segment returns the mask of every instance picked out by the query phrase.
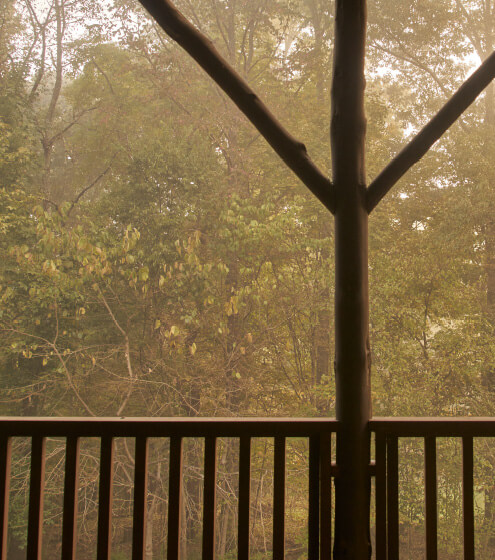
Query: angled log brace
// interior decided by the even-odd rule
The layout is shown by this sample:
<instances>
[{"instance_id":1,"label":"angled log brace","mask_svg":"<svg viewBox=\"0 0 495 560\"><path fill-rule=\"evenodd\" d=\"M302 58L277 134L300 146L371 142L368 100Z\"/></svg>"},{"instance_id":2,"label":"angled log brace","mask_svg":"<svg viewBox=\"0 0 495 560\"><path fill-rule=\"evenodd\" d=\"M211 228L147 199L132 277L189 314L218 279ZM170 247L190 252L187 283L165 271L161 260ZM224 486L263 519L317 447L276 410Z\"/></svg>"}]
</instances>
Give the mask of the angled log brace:
<instances>
[{"instance_id":1,"label":"angled log brace","mask_svg":"<svg viewBox=\"0 0 495 560\"><path fill-rule=\"evenodd\" d=\"M368 212L372 211L380 201L405 173L424 156L431 147L473 102L495 77L495 51L483 63L461 86L451 98L419 133L412 139L369 185L366 195L366 203Z\"/></svg>"},{"instance_id":2,"label":"angled log brace","mask_svg":"<svg viewBox=\"0 0 495 560\"><path fill-rule=\"evenodd\" d=\"M277 154L323 204L333 213L335 208L333 184L318 168L308 155L305 145L293 137L278 121L241 76L227 62L216 49L211 41L196 29L175 7L169 0L140 0L140 2L166 33L174 40L204 69L232 100L272 147Z\"/></svg>"}]
</instances>

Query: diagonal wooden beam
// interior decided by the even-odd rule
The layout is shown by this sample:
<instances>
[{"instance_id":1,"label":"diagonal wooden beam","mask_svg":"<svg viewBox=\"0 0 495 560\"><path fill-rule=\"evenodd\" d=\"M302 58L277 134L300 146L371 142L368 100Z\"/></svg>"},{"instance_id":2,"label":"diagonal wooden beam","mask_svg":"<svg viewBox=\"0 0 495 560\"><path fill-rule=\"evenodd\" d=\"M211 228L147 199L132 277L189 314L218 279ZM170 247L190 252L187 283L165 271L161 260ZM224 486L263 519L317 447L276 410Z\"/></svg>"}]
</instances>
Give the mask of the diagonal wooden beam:
<instances>
[{"instance_id":1,"label":"diagonal wooden beam","mask_svg":"<svg viewBox=\"0 0 495 560\"><path fill-rule=\"evenodd\" d=\"M264 104L241 76L229 64L216 49L211 41L188 21L169 0L140 0L141 3L167 34L174 40L204 69L232 100L267 141L286 164L331 212L335 210L334 191L332 183L318 168L308 155L305 145L293 137L282 125Z\"/></svg>"},{"instance_id":2,"label":"diagonal wooden beam","mask_svg":"<svg viewBox=\"0 0 495 560\"><path fill-rule=\"evenodd\" d=\"M371 212L380 201L405 173L425 155L430 148L474 101L478 96L490 83L495 77L495 51L483 63L461 86L445 105L430 121L399 153L370 184L366 194L366 204L368 212Z\"/></svg>"}]
</instances>

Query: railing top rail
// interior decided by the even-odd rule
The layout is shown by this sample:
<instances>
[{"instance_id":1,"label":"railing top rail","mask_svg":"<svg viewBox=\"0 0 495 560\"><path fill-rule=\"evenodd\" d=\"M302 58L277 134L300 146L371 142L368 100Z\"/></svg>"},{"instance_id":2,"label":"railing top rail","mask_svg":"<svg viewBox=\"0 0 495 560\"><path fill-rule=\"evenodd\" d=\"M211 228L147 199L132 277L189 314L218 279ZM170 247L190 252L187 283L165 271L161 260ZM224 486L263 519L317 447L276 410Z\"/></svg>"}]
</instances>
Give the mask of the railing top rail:
<instances>
[{"instance_id":1,"label":"railing top rail","mask_svg":"<svg viewBox=\"0 0 495 560\"><path fill-rule=\"evenodd\" d=\"M169 437L173 436L186 437L204 437L208 436L223 437L271 437L275 436L294 437L307 437L327 431L335 433L338 429L338 423L335 419L321 418L263 418L253 417L217 418L213 417L197 418L170 418L108 417L104 418L70 417L47 418L43 417L1 417L0 422L0 434L11 436L28 437L35 435L43 436L62 437L69 435L81 437Z\"/></svg>"},{"instance_id":2,"label":"railing top rail","mask_svg":"<svg viewBox=\"0 0 495 560\"><path fill-rule=\"evenodd\" d=\"M191 437L238 437L242 436L263 437L283 436L288 437L307 437L325 432L338 432L339 424L334 418L271 418L249 417L215 418L217 417L173 418L108 417L102 418L76 417L0 417L0 434L12 436L21 436L30 437L34 435L47 436L112 437L168 437L172 436ZM401 437L460 437L464 436L481 437L495 437L495 418L487 417L375 417L370 420L369 429L373 432Z\"/></svg>"},{"instance_id":3,"label":"railing top rail","mask_svg":"<svg viewBox=\"0 0 495 560\"><path fill-rule=\"evenodd\" d=\"M370 430L374 432L404 437L424 437L428 436L445 437L460 437L464 436L477 437L495 437L495 417L375 417L369 421Z\"/></svg>"}]
</instances>

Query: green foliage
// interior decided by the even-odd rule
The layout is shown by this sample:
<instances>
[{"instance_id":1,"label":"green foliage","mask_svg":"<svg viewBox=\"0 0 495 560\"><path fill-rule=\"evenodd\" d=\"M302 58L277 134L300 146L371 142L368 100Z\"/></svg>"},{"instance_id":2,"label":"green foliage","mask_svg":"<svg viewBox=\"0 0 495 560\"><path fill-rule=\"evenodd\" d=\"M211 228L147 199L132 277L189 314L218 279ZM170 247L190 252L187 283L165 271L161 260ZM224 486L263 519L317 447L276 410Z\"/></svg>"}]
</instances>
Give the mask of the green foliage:
<instances>
[{"instance_id":1,"label":"green foliage","mask_svg":"<svg viewBox=\"0 0 495 560\"><path fill-rule=\"evenodd\" d=\"M309 416L334 414L333 353L333 228L330 216L294 179L234 107L184 53L157 30L138 7L122 0L110 6L59 1L65 10L31 13L28 3L1 3L0 56L0 394L4 415L180 416L229 415ZM370 256L373 407L376 415L492 415L495 384L495 270L493 88L402 181L371 217ZM371 179L416 129L423 125L467 74L475 57L484 58L493 47L493 17L483 2L373 0L370 4L367 110L368 120L368 174ZM293 133L304 140L317 163L330 173L328 133L332 14L329 4L315 0L279 2L225 2L204 0L178 3L252 85ZM415 470L422 461L421 449L405 441L404 496L409 499L401 514L401 532L414 542L423 536ZM254 462L261 478L252 557L266 558L271 458L271 446L259 441ZM201 452L192 444L187 485L190 557L197 552L200 493L195 477ZM157 493L152 518L154 552L162 551L165 484L158 469L150 481ZM304 489L300 490L287 523L292 558L304 558L306 545L300 529ZM494 490L480 484L478 517L485 519L484 548L490 550L490 524L487 513ZM441 519L453 519L459 508L456 482L445 484ZM26 497L16 487L12 523L22 527ZM236 547L231 524L219 546L226 559ZM480 450L480 472L491 473L495 461L488 449ZM126 472L117 473L121 511L126 512ZM84 528L89 551L97 517L88 510ZM297 448L290 467L301 473L306 450ZM226 496L220 515L223 520L235 515ZM91 497L95 480L88 467L85 490ZM116 530L125 541L127 512ZM445 443L438 455L449 458L453 448ZM226 451L225 463L233 473L236 466ZM22 529L11 537L23 548ZM222 487L227 497L230 491L227 477ZM95 458L98 450L90 448L86 457ZM446 471L445 480L454 480L453 471ZM53 495L47 507L56 511ZM444 538L446 548L457 540ZM127 456L122 445L122 470Z\"/></svg>"}]
</instances>

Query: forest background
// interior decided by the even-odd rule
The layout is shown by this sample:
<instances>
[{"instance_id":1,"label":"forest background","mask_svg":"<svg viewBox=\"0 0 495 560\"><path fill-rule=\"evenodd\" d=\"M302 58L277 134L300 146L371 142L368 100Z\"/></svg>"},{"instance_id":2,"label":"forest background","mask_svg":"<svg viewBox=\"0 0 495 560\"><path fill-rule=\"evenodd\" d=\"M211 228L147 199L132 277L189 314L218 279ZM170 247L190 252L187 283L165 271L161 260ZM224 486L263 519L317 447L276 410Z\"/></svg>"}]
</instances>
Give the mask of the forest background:
<instances>
[{"instance_id":1,"label":"forest background","mask_svg":"<svg viewBox=\"0 0 495 560\"><path fill-rule=\"evenodd\" d=\"M0 0L0 412L7 416L334 416L333 347L333 218L281 163L237 109L182 50L170 41L134 1ZM377 416L495 415L495 94L493 84L374 212L370 222L370 275L373 413ZM370 0L367 58L368 176L372 179L407 140L436 112L472 69L495 49L495 3L491 0ZM322 0L181 0L177 5L216 46L301 141L320 167L330 173L329 119L334 3ZM405 557L422 558L423 508L420 492L422 449L418 442L405 441L401 452L409 459L401 467L402 486L401 537ZM461 498L456 443L441 443L440 531L445 558L456 558L462 544L460 525ZM220 451L218 554L227 559L235 547L235 442L225 442ZM252 549L264 559L270 540L271 442L260 441L254 453L259 465L253 505ZM166 504L166 443L156 442L150 478L148 560L163 553ZM495 549L495 487L484 479L495 466L495 453L480 443L477 495L478 549L489 559ZM201 517L201 443L189 442L182 557L195 558ZM128 557L132 445L124 440L117 446L115 559ZM25 558L26 474L29 461L29 442L19 441L16 448L16 482L12 490L9 559ZM88 440L81 480L80 558L91 557L94 544L97 448ZM52 441L45 541L55 550L60 536L61 442ZM300 531L305 489L295 483L288 527L289 558L304 558L306 545ZM296 481L303 471L308 449L295 440L289 472Z\"/></svg>"}]
</instances>

